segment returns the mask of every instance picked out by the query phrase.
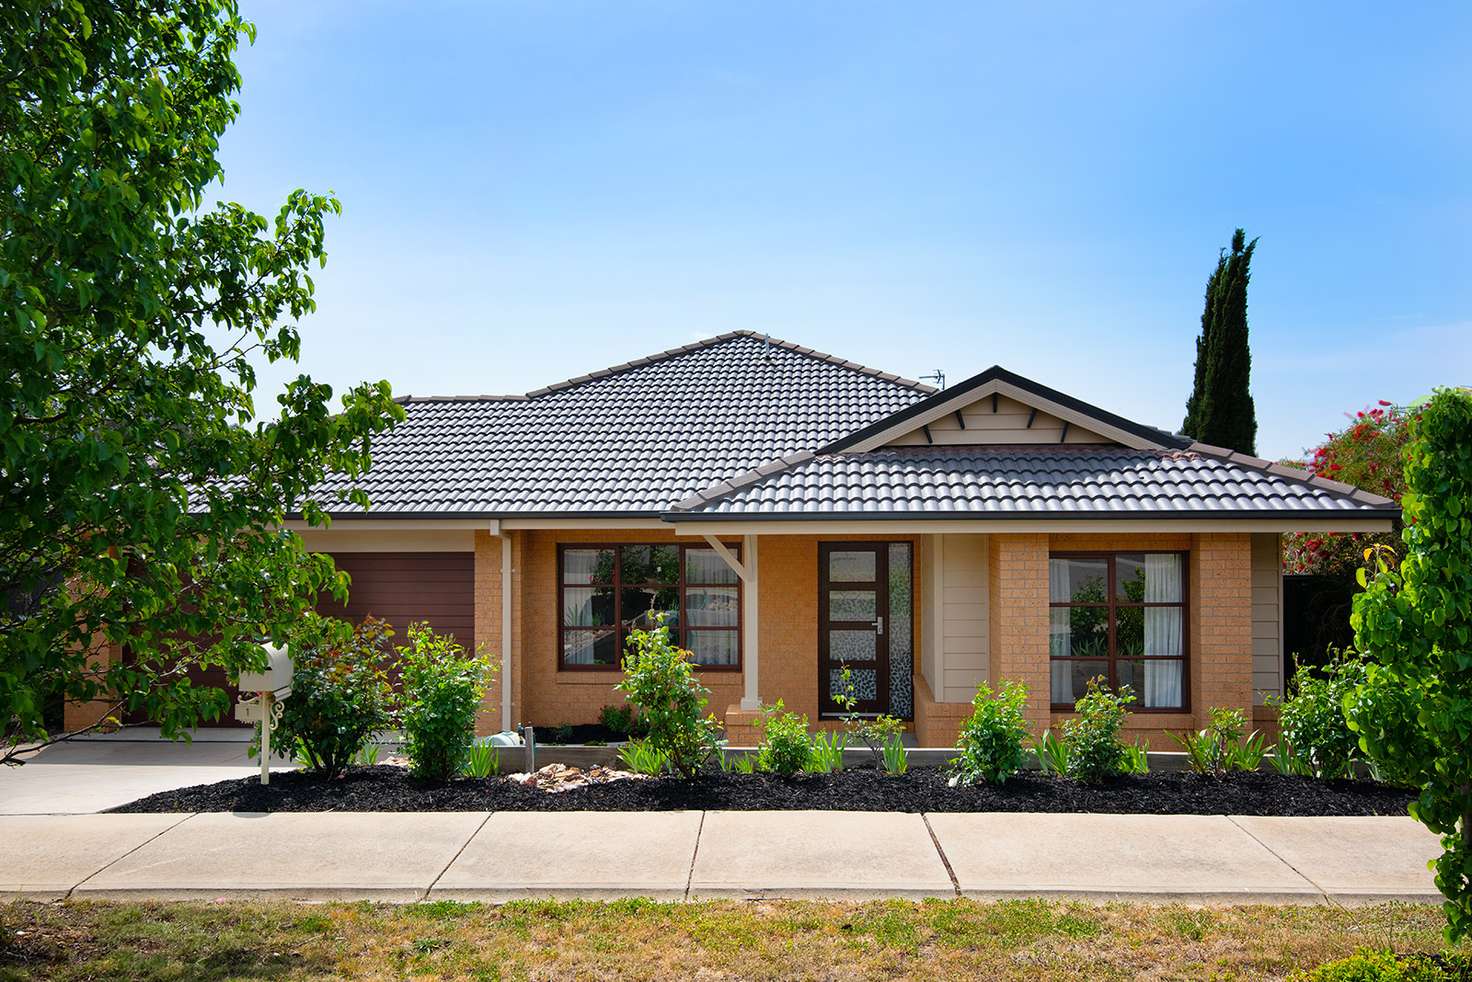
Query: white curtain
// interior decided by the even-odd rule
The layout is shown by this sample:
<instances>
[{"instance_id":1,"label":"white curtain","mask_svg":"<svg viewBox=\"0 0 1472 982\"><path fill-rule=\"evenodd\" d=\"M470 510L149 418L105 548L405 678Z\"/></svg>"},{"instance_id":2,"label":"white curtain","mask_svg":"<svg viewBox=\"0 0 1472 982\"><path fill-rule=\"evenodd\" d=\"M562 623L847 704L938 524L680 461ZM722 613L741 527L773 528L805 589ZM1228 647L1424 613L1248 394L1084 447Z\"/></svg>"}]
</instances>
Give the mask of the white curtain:
<instances>
[{"instance_id":1,"label":"white curtain","mask_svg":"<svg viewBox=\"0 0 1472 982\"><path fill-rule=\"evenodd\" d=\"M1144 611L1144 654L1154 656L1182 657L1182 607L1147 607ZM1145 554L1145 603L1179 603L1182 599L1182 557L1177 554ZM1144 702L1145 707L1178 707L1182 705L1183 661L1160 661L1146 660L1144 664L1145 685Z\"/></svg>"},{"instance_id":2,"label":"white curtain","mask_svg":"<svg viewBox=\"0 0 1472 982\"><path fill-rule=\"evenodd\" d=\"M1071 652L1071 625L1069 608L1050 608L1050 656L1055 659L1067 657ZM1051 702L1058 704L1075 702L1072 681L1073 665L1069 662L1053 661L1051 665ZM1061 559L1050 559L1049 564L1050 601L1065 601L1070 600L1069 561Z\"/></svg>"}]
</instances>

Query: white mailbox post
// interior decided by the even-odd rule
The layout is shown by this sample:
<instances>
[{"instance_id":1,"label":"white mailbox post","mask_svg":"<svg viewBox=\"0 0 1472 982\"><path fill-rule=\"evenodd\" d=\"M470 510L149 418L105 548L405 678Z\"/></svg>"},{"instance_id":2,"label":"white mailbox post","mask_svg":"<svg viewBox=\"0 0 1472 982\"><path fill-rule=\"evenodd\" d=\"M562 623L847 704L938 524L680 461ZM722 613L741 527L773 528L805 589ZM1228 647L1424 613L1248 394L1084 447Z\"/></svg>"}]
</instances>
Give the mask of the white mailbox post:
<instances>
[{"instance_id":1,"label":"white mailbox post","mask_svg":"<svg viewBox=\"0 0 1472 982\"><path fill-rule=\"evenodd\" d=\"M262 785L269 784L269 764L271 752L271 733L282 712L281 701L290 695L293 675L293 665L286 648L263 644L269 663L264 671L241 671L239 680L240 700L235 709L235 718L240 722L259 723L261 727L260 764L261 768L260 779Z\"/></svg>"}]
</instances>

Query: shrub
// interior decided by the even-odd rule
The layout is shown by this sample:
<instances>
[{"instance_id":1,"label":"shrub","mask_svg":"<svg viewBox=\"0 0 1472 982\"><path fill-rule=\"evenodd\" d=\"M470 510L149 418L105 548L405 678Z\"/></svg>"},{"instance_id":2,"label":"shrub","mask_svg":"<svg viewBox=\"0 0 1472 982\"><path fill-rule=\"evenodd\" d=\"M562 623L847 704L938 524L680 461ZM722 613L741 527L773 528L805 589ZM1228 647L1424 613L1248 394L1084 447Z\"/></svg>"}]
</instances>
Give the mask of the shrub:
<instances>
[{"instance_id":1,"label":"shrub","mask_svg":"<svg viewBox=\"0 0 1472 982\"><path fill-rule=\"evenodd\" d=\"M1326 963L1310 970L1295 972L1288 977L1295 982L1455 982L1472 976L1472 961L1456 954L1440 957L1421 954L1410 954L1398 957L1389 951L1377 950L1362 950L1349 957Z\"/></svg>"},{"instance_id":2,"label":"shrub","mask_svg":"<svg viewBox=\"0 0 1472 982\"><path fill-rule=\"evenodd\" d=\"M1318 778L1337 778L1349 776L1357 756L1358 740L1345 717L1344 700L1364 677L1364 665L1352 656L1339 651L1319 676L1308 666L1300 666L1290 681L1288 696L1276 701L1280 715L1281 740L1288 745L1289 753L1298 760L1305 773Z\"/></svg>"},{"instance_id":3,"label":"shrub","mask_svg":"<svg viewBox=\"0 0 1472 982\"><path fill-rule=\"evenodd\" d=\"M988 685L982 683L973 699L973 714L962 724L955 747L959 753L950 762L954 783L971 784L979 780L989 783L1001 783L1021 769L1025 757L1024 745L1029 733L1023 713L1027 697L1027 686L1013 681L1005 681L995 696Z\"/></svg>"},{"instance_id":4,"label":"shrub","mask_svg":"<svg viewBox=\"0 0 1472 982\"><path fill-rule=\"evenodd\" d=\"M1041 770L1046 773L1050 772L1061 776L1067 774L1067 746L1050 729L1044 731L1033 748Z\"/></svg>"},{"instance_id":5,"label":"shrub","mask_svg":"<svg viewBox=\"0 0 1472 982\"><path fill-rule=\"evenodd\" d=\"M1138 743L1125 745L1124 773L1134 775L1143 775L1149 773L1148 743L1142 738Z\"/></svg>"},{"instance_id":6,"label":"shrub","mask_svg":"<svg viewBox=\"0 0 1472 982\"><path fill-rule=\"evenodd\" d=\"M631 740L619 748L619 755L626 768L634 773L650 776L658 776L668 768L668 757L644 740Z\"/></svg>"},{"instance_id":7,"label":"shrub","mask_svg":"<svg viewBox=\"0 0 1472 982\"><path fill-rule=\"evenodd\" d=\"M643 735L644 727L630 705L606 705L600 710L599 719L600 724L616 735L625 738Z\"/></svg>"},{"instance_id":8,"label":"shrub","mask_svg":"<svg viewBox=\"0 0 1472 982\"><path fill-rule=\"evenodd\" d=\"M425 781L446 781L460 773L466 763L475 734L475 717L496 670L493 661L466 652L452 637L435 633L426 622L409 625L406 645L398 648L402 677L400 723L412 776Z\"/></svg>"},{"instance_id":9,"label":"shrub","mask_svg":"<svg viewBox=\"0 0 1472 982\"><path fill-rule=\"evenodd\" d=\"M817 733L812 736L810 755L807 770L817 773L833 773L843 770L844 755L847 745L847 735L839 733Z\"/></svg>"},{"instance_id":10,"label":"shrub","mask_svg":"<svg viewBox=\"0 0 1472 982\"><path fill-rule=\"evenodd\" d=\"M1207 727L1193 734L1171 734L1187 753L1187 763L1194 772L1220 777L1233 770L1255 770L1262 760L1265 752L1263 737L1255 731L1244 743L1245 719L1240 709L1226 707L1212 707L1209 712L1211 721Z\"/></svg>"},{"instance_id":11,"label":"shrub","mask_svg":"<svg viewBox=\"0 0 1472 982\"><path fill-rule=\"evenodd\" d=\"M344 622L309 616L289 645L294 667L291 696L282 702L282 714L275 730L280 747L295 747L297 756L307 770L328 777L340 776L359 757L374 734L392 728L393 692L383 667L389 654L388 643L393 633L387 622L369 617L354 628Z\"/></svg>"},{"instance_id":12,"label":"shrub","mask_svg":"<svg viewBox=\"0 0 1472 982\"><path fill-rule=\"evenodd\" d=\"M1119 737L1119 732L1128 714L1125 707L1135 700L1130 686L1121 686L1116 694L1096 679L1088 681L1086 694L1075 703L1077 718L1065 720L1062 725L1062 739L1067 751L1066 773L1069 777L1084 781L1099 781L1125 773L1128 750Z\"/></svg>"},{"instance_id":13,"label":"shrub","mask_svg":"<svg viewBox=\"0 0 1472 982\"><path fill-rule=\"evenodd\" d=\"M908 770L908 751L904 744L902 734L894 734L887 739L882 749L882 758L884 770L887 775L894 776L904 775Z\"/></svg>"},{"instance_id":14,"label":"shrub","mask_svg":"<svg viewBox=\"0 0 1472 982\"><path fill-rule=\"evenodd\" d=\"M1410 422L1410 442L1405 455L1405 555L1397 568L1390 549L1366 549L1365 560L1374 560L1374 569L1358 573L1366 592L1355 598L1352 620L1357 646L1368 655L1369 667L1345 704L1364 749L1385 777L1420 789L1410 814L1440 836L1444 853L1435 860L1436 884L1444 896L1449 941L1472 934L1472 755L1468 749L1472 725L1472 435L1472 391L1439 389Z\"/></svg>"},{"instance_id":15,"label":"shrub","mask_svg":"<svg viewBox=\"0 0 1472 982\"><path fill-rule=\"evenodd\" d=\"M774 706L767 707L757 725L763 731L757 754L757 765L760 770L790 776L806 769L812 756L812 745L808 732L807 716L786 711L780 698Z\"/></svg>"},{"instance_id":16,"label":"shrub","mask_svg":"<svg viewBox=\"0 0 1472 982\"><path fill-rule=\"evenodd\" d=\"M468 750L467 758L462 768L464 775L474 778L483 779L498 774L500 770L499 748L488 743L474 742Z\"/></svg>"},{"instance_id":17,"label":"shrub","mask_svg":"<svg viewBox=\"0 0 1472 982\"><path fill-rule=\"evenodd\" d=\"M645 725L649 744L665 754L672 769L684 778L694 777L718 750L719 723L706 710L709 692L695 677L688 651L681 650L670 642L667 627L660 624L650 631L636 630L629 637L629 652L623 660L623 679L615 688L623 693Z\"/></svg>"},{"instance_id":18,"label":"shrub","mask_svg":"<svg viewBox=\"0 0 1472 982\"><path fill-rule=\"evenodd\" d=\"M845 711L841 718L846 732L852 737L856 737L868 747L876 766L885 767L885 749L893 739L902 736L905 730L905 721L883 713L871 719L860 714L857 709L858 702L857 691L849 666L845 665L841 671L836 692L833 696L833 701Z\"/></svg>"}]
</instances>

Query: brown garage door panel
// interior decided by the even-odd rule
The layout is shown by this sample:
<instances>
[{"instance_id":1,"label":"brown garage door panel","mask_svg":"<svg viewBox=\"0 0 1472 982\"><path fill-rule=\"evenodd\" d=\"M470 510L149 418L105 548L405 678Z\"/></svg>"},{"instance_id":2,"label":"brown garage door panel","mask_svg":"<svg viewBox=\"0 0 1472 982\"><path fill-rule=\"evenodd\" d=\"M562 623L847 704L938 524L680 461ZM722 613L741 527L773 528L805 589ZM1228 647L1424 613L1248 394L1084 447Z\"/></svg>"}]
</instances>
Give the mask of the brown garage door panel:
<instances>
[{"instance_id":1,"label":"brown garage door panel","mask_svg":"<svg viewBox=\"0 0 1472 982\"><path fill-rule=\"evenodd\" d=\"M319 604L320 612L357 620L369 615L388 621L396 631L395 642L403 643L409 623L426 620L436 632L450 634L468 650L474 650L474 553L425 553L393 552L389 553L333 553L334 564L351 577L350 598L346 608L329 599Z\"/></svg>"},{"instance_id":2,"label":"brown garage door panel","mask_svg":"<svg viewBox=\"0 0 1472 982\"><path fill-rule=\"evenodd\" d=\"M394 642L403 644L409 623L427 620L436 632L451 634L467 649L474 651L474 553L344 553L332 555L338 568L351 575L350 599L346 608L329 599L318 604L320 612L355 620L371 614L389 622L395 630ZM233 707L239 695L222 668L203 670L194 667L189 674L194 684L224 688L229 693L231 707L220 720L203 725L240 726L233 718ZM136 723L150 722L141 714L126 715L125 722ZM132 660L131 650L123 657Z\"/></svg>"}]
</instances>

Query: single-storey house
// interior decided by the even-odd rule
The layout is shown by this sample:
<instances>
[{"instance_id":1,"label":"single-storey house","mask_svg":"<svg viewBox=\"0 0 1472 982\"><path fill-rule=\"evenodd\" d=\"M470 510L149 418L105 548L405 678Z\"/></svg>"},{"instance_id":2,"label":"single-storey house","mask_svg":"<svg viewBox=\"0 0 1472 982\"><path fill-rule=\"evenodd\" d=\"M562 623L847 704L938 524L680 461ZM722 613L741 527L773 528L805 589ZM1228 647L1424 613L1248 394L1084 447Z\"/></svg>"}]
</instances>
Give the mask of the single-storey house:
<instances>
[{"instance_id":1,"label":"single-storey house","mask_svg":"<svg viewBox=\"0 0 1472 982\"><path fill-rule=\"evenodd\" d=\"M1212 706L1236 706L1260 726L1272 726L1263 701L1283 688L1279 535L1286 531L1382 531L1398 512L1389 499L1123 418L996 366L943 391L761 334L737 331L513 396L405 397L407 419L375 445L373 469L362 482L373 508L340 510L328 530L301 529L311 549L330 553L353 578L349 615L376 614L401 628L418 618L492 652L502 667L480 728L591 722L613 701L625 636L658 612L694 658L733 745L754 744L760 707L780 699L820 727L837 715L833 684L849 666L864 711L910 719L921 746L951 744L979 683L1018 679L1029 686L1028 719L1039 730L1067 715L1091 676L1131 685L1138 696L1130 726L1163 748L1162 732L1199 728Z\"/></svg>"}]
</instances>

